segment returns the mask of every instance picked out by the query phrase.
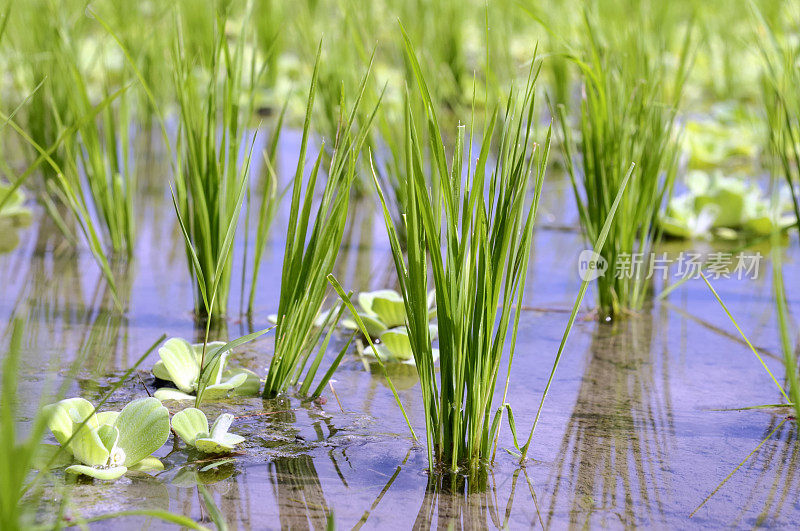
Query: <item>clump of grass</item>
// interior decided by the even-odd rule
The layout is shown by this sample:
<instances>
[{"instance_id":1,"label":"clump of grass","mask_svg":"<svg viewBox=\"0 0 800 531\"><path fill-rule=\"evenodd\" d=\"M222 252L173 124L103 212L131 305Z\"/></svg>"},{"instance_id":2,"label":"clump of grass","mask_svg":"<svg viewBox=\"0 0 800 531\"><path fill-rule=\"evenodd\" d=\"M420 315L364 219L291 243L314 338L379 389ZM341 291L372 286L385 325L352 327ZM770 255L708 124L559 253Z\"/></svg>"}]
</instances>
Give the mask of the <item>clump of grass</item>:
<instances>
[{"instance_id":1,"label":"clump of grass","mask_svg":"<svg viewBox=\"0 0 800 531\"><path fill-rule=\"evenodd\" d=\"M511 331L511 359L520 315L511 308L520 302L525 288L533 227L548 158L550 131L541 147L533 141L535 85L541 64L534 60L523 93L510 92L506 106L493 108L481 134L459 125L452 160L448 166L444 140L433 101L408 36L404 34L406 54L425 113L423 128L431 132L423 143L410 102L405 110L405 202L402 206L407 236L407 256L400 246L397 223L393 220L377 176L373 176L380 197L407 316L407 328L422 391L430 469L439 466L452 470L475 467L488 460L499 428L499 415L494 413L493 402L502 355ZM435 288L439 336L440 370L435 369L427 302L430 276ZM490 162L492 138L500 138L495 163ZM472 149L475 142L481 142L477 158L473 157ZM533 188L532 204L527 197L531 184ZM465 167L464 160L476 162Z\"/></svg>"},{"instance_id":2,"label":"clump of grass","mask_svg":"<svg viewBox=\"0 0 800 531\"><path fill-rule=\"evenodd\" d=\"M308 97L298 164L292 186L292 197L282 272L274 351L267 376L263 395L266 399L274 397L299 381L324 328L340 318L341 310L329 312L322 326L314 326L326 297L328 283L327 277L332 271L341 244L348 212L351 187L355 178L360 151L375 113L375 109L355 132L354 123L361 104L372 63L362 79L356 99L348 113L343 94L339 104L338 126L322 195L314 209L316 185L320 175L325 146L321 146L304 188L304 171L319 70L321 47L320 43ZM303 389L307 391L321 360L330 335L318 351L304 379ZM333 370L342 358L344 349L334 362ZM325 375L325 381L332 375L332 370Z\"/></svg>"},{"instance_id":3,"label":"clump of grass","mask_svg":"<svg viewBox=\"0 0 800 531\"><path fill-rule=\"evenodd\" d=\"M135 228L134 201L137 190L137 178L131 168L130 145L131 111L128 100L123 92L114 93L107 90L102 110L96 111L90 100L82 74L75 69L73 83L77 93L72 101L77 116L99 115L100 120L81 120L76 138L66 141L71 155L65 163L67 173L86 210L93 210L98 219L98 229L103 234L105 252L132 257L135 243ZM82 176L87 186L82 186Z\"/></svg>"},{"instance_id":4,"label":"clump of grass","mask_svg":"<svg viewBox=\"0 0 800 531\"><path fill-rule=\"evenodd\" d=\"M206 37L214 44L209 56L201 59L208 62L207 68L199 68L186 46L181 25L177 27L172 52L175 88L179 110L179 135L174 193L177 210L187 237L187 255L190 270L195 282L195 311L198 316L213 314L220 316L226 313L231 276L232 256L230 245L236 229L247 186L251 150L246 147L245 120L253 110L241 101L252 101L253 90L262 70L256 63L254 54L249 62L245 61L246 34L244 25L232 47L225 35L225 17L215 18L213 34ZM202 293L216 295L205 300ZM244 151L244 157L240 164L240 156Z\"/></svg>"},{"instance_id":5,"label":"clump of grass","mask_svg":"<svg viewBox=\"0 0 800 531\"><path fill-rule=\"evenodd\" d=\"M111 104L124 90L107 90L97 103L90 102L87 78L79 69L79 55L73 40L59 20L49 20L29 34L17 32L16 45L19 59L13 70L21 85L41 79L28 97L8 117L0 111L0 118L18 134L26 147L31 147L38 156L24 171L12 180L8 193L0 196L0 207L11 199L12 194L40 169L43 177L44 190L38 197L63 233L72 242L78 241L63 214L65 206L74 219L77 233L84 239L110 287L118 309L124 309L117 295L116 282L107 256L110 251L124 248L130 254L133 239L132 190L135 186L133 179L107 176L113 164L109 160L122 165L122 160L117 155L118 135L124 138L118 142L127 144L127 130L117 133ZM0 26L0 38L4 37L9 21L9 14L7 10ZM34 7L28 6L20 12L21 20L27 20ZM99 114L105 123L101 129L95 122ZM13 118L21 108L21 126ZM10 174L14 173L4 161L1 167ZM38 6L44 9L55 9L52 4ZM106 135L105 143L99 140L100 135ZM123 157L128 151L123 148Z\"/></svg>"},{"instance_id":6,"label":"clump of grass","mask_svg":"<svg viewBox=\"0 0 800 531\"><path fill-rule=\"evenodd\" d=\"M623 198L609 233L609 243L600 255L608 264L608 271L597 279L598 306L602 318L614 317L625 311L640 309L648 293L648 256L661 235L657 223L659 213L671 196L676 173L679 151L675 122L677 106L689 65L691 42L689 34L672 73L666 65L666 50L654 52L652 43L647 43L643 35L633 35L613 47L605 45L597 27L585 13L586 41L582 58L574 60L582 73L583 89L579 118L580 142L573 139L564 107L559 105L564 142L565 160L577 203L581 224L587 241L595 241L631 164L636 164L630 183L630 188Z\"/></svg>"},{"instance_id":7,"label":"clump of grass","mask_svg":"<svg viewBox=\"0 0 800 531\"><path fill-rule=\"evenodd\" d=\"M797 194L800 183L800 96L797 92L797 88L800 83L800 68L797 63L800 59L800 43L773 29L763 17L760 11L753 7L760 24L757 40L763 64L762 85L763 104L766 112L769 149L769 153L778 174L782 175L786 182L790 191L798 229L800 229L800 199Z\"/></svg>"}]
</instances>

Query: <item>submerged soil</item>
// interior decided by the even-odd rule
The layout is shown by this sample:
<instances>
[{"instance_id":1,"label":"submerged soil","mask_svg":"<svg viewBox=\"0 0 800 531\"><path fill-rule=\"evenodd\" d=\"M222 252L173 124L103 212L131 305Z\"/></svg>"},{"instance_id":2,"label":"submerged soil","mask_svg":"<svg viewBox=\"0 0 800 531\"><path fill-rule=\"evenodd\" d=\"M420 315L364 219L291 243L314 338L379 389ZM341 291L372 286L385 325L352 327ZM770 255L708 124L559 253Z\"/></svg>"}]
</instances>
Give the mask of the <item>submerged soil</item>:
<instances>
[{"instance_id":1,"label":"submerged soil","mask_svg":"<svg viewBox=\"0 0 800 531\"><path fill-rule=\"evenodd\" d=\"M167 470L153 476L128 475L111 484L56 473L41 513L55 510L51 500L66 490L70 497L69 513L86 517L121 509L166 509L210 523L196 485L208 488L233 529L323 528L332 520L338 528L482 527L696 527L743 526L792 527L800 518L797 462L800 454L793 420L781 424L788 412L774 409L731 411L727 409L780 402L779 393L701 280L690 280L637 314L612 324L598 323L587 310L575 326L535 435L527 467L517 465L509 429L503 425L495 465L474 477L429 477L424 446L414 443L386 384L355 352L347 356L321 406L290 399L238 399L208 405L209 417L226 410L237 416L232 430L247 437L239 454L222 460L206 459L170 442L160 452ZM26 323L22 381L23 407L34 408L42 392L69 375L70 360L83 359L83 368L69 391L94 401L163 333L195 340L199 333L193 322L191 286L170 203L160 195L143 202L135 261L121 274L122 297L130 304L124 319L111 313L111 298L88 253L75 254L48 218L38 211L34 225L21 231L19 247L0 256L0 319L21 315ZM571 198L562 178L552 178L546 186L534 247L509 395L519 429L528 432L580 283L577 268L582 243ZM345 287L357 291L392 286L393 265L381 222L371 197L356 204L335 273ZM773 371L782 375L767 249L757 279L719 278L712 283ZM279 213L259 282L256 315L239 319L239 275L244 238L238 240L229 318L217 333L234 337L262 327L277 304L285 212ZM397 368L395 380L416 432L425 433L419 388L413 373ZM112 410L156 387L148 369L157 358L155 352L142 364L141 377L127 381L108 404ZM268 335L234 354L231 361L265 374L274 340ZM790 305L797 306L798 244L788 241L784 260ZM170 527L159 521L134 517L94 524L99 527ZM755 449L755 454L717 491L717 486ZM690 245L670 243L663 250L674 255Z\"/></svg>"}]
</instances>

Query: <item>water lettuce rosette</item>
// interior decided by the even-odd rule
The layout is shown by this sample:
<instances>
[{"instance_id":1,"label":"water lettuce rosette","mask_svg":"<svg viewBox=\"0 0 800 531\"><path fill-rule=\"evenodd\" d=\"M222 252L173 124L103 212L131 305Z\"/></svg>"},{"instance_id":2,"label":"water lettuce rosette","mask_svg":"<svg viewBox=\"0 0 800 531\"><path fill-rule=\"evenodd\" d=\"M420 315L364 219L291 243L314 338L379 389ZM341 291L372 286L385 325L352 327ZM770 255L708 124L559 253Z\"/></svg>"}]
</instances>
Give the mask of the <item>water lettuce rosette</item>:
<instances>
[{"instance_id":1,"label":"water lettuce rosette","mask_svg":"<svg viewBox=\"0 0 800 531\"><path fill-rule=\"evenodd\" d=\"M120 411L95 412L95 408L89 401L82 398L71 398L46 406L45 412L48 416L48 426L58 442L78 463L65 468L67 473L86 475L101 480L115 480L129 471L146 471L163 470L163 463L151 455L166 443L170 432L169 412L158 399L150 397L132 401Z\"/></svg>"},{"instance_id":2,"label":"water lettuce rosette","mask_svg":"<svg viewBox=\"0 0 800 531\"><path fill-rule=\"evenodd\" d=\"M191 344L182 338L170 338L158 351L160 359L153 365L152 373L157 379L172 382L176 388L159 388L153 395L160 400L193 400L199 387L201 375L206 385L202 399L218 399L230 396L252 396L258 394L261 384L260 378L253 372L243 368L226 369L228 353L216 354L226 343L220 342L209 342L206 346L205 356L203 356L203 344ZM200 370L203 362L203 371Z\"/></svg>"},{"instance_id":3,"label":"water lettuce rosette","mask_svg":"<svg viewBox=\"0 0 800 531\"><path fill-rule=\"evenodd\" d=\"M740 178L725 176L718 171L710 174L700 171L691 171L686 178L687 192L670 200L666 213L660 220L662 229L669 236L688 239L707 238L712 235L721 238L730 239L745 235L766 235L771 233L774 228L784 229L796 223L792 215L781 215L777 220L776 228L770 199L763 194L759 187ZM791 208L788 190L783 189L779 198L778 205L779 212L784 213Z\"/></svg>"},{"instance_id":4,"label":"water lettuce rosette","mask_svg":"<svg viewBox=\"0 0 800 531\"><path fill-rule=\"evenodd\" d=\"M207 417L201 410L194 408L187 408L175 414L172 419L172 427L176 434L187 444L195 448L202 453L215 454L223 454L232 452L234 447L244 441L244 437L229 432L234 416L228 413L223 413L218 417L210 428Z\"/></svg>"},{"instance_id":5,"label":"water lettuce rosette","mask_svg":"<svg viewBox=\"0 0 800 531\"><path fill-rule=\"evenodd\" d=\"M414 360L406 326L406 312L403 298L397 291L389 289L384 289L368 292L363 292L358 295L359 310L358 314L371 338L376 342L374 347L370 346L365 347L362 352L365 356L378 358L385 363L402 363L413 365ZM433 319L437 313L434 307L435 299L435 292L431 291L428 296L429 319ZM358 326L353 319L345 319L342 324L347 328L357 330ZM434 323L429 326L432 341L436 338L438 330ZM434 358L438 358L438 349L433 349Z\"/></svg>"},{"instance_id":6,"label":"water lettuce rosette","mask_svg":"<svg viewBox=\"0 0 800 531\"><path fill-rule=\"evenodd\" d=\"M17 229L30 225L32 218L31 210L25 206L25 193L20 189L13 190L10 185L0 182L0 224L0 252L7 252L13 250L19 243L19 237Z\"/></svg>"}]
</instances>

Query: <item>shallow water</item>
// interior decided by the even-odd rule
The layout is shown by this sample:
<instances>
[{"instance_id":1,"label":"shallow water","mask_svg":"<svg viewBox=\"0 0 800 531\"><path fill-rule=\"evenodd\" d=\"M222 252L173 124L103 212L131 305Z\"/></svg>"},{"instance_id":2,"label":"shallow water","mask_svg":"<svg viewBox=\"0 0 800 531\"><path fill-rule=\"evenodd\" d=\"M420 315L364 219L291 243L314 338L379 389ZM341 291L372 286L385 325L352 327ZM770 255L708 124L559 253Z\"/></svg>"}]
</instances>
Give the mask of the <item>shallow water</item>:
<instances>
[{"instance_id":1,"label":"shallow water","mask_svg":"<svg viewBox=\"0 0 800 531\"><path fill-rule=\"evenodd\" d=\"M221 410L237 414L234 430L248 438L233 461L212 463L169 443L159 453L167 469L154 477L128 475L112 484L56 475L41 513L54 510L50 503L66 483L71 502L69 512L87 517L121 509L164 508L210 523L195 485L205 484L234 529L321 528L332 518L339 528L482 527L693 527L746 526L791 527L800 517L797 465L799 454L794 420L783 423L785 412L772 410L719 411L723 409L780 402L778 392L701 280L692 280L637 315L613 325L599 323L586 311L575 326L536 432L527 466L522 469L508 451L513 444L508 426L502 428L495 466L474 478L428 477L424 446L414 443L387 386L354 352L345 359L323 406L303 404L294 399L239 399L207 406L212 418ZM42 392L69 375L70 361L84 359L84 367L69 391L95 401L162 333L193 339L199 335L192 318L192 289L168 198L155 194L140 217L136 258L120 286L130 308L124 319L110 313L111 299L89 254L72 252L50 221L38 211L36 224L22 231L20 247L0 257L0 320L19 314L26 322L21 392L28 417ZM518 427L527 435L578 287L577 262L582 243L571 198L562 178L548 181L535 241L509 395ZM392 286L393 264L372 199L358 203L349 225L336 274L346 288L357 291ZM719 279L713 282L737 320L777 375L782 371L767 259L756 280ZM277 301L285 212L280 212L260 278L256 314L251 320L238 318L240 260L245 241L238 239L230 316L219 334L234 337L264 326ZM418 386L412 374L395 375L415 431L425 433ZM274 340L268 335L236 353L231 360L264 374ZM107 405L113 410L155 386L147 370L156 358L155 353L142 364L141 377L128 380ZM99 524L95 527L170 527L162 522L134 517ZM786 247L785 276L790 283L799 277L797 240ZM731 471L771 434L748 461L689 519L690 515ZM675 255L683 246L669 243L664 250ZM799 304L789 284L789 305ZM292 135L281 148L292 153Z\"/></svg>"}]
</instances>

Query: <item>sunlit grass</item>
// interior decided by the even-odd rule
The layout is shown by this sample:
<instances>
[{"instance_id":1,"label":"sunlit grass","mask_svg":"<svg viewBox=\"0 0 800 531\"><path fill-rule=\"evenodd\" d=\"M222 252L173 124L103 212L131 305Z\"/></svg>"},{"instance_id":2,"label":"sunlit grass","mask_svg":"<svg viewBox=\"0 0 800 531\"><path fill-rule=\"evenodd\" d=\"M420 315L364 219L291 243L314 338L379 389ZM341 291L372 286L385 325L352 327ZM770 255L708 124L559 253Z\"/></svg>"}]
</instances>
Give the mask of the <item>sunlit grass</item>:
<instances>
[{"instance_id":1,"label":"sunlit grass","mask_svg":"<svg viewBox=\"0 0 800 531\"><path fill-rule=\"evenodd\" d=\"M797 194L800 183L800 96L797 91L800 80L800 45L794 35L784 33L770 25L759 10L752 6L759 25L755 37L761 57L763 67L762 80L762 96L767 124L769 155L773 160L771 167L783 177L791 193L793 209L800 229L800 199Z\"/></svg>"},{"instance_id":2,"label":"sunlit grass","mask_svg":"<svg viewBox=\"0 0 800 531\"><path fill-rule=\"evenodd\" d=\"M602 317L617 317L624 311L641 309L648 292L648 258L661 234L656 220L672 193L678 162L678 133L675 127L677 106L690 62L691 36L689 32L676 66L671 70L665 65L666 50L654 54L644 36L635 32L614 47L608 43L609 39L586 12L585 19L585 41L575 61L582 74L582 94L579 119L580 139L574 140L564 107L560 106L560 119L564 141L564 157L575 195L582 227L587 241L595 241L631 164L635 163L629 191L624 197L609 234L609 242L601 255L608 265L608 271L597 279L598 306Z\"/></svg>"},{"instance_id":3,"label":"sunlit grass","mask_svg":"<svg viewBox=\"0 0 800 531\"><path fill-rule=\"evenodd\" d=\"M404 171L405 205L401 205L407 237L406 254L400 244L398 230L377 177L374 181L379 193L407 315L407 325L423 398L429 466L457 470L462 467L473 468L488 460L499 426L494 397L501 361L509 336L512 359L520 313L511 311L515 303L518 307L525 287L534 221L543 182L549 147L549 131L541 147L533 139L534 94L539 65L534 59L525 88L518 94L512 90L505 105L495 105L481 132L475 132L476 123L459 127L450 164L448 159L435 105L409 39L405 34L407 59L413 70L415 99L421 101L425 117L414 117L411 102L405 108ZM435 368L431 341L427 299L430 279L435 287L439 336L440 368ZM498 138L496 162L490 160L493 138ZM423 141L418 129L427 129L431 134ZM477 158L473 158L473 146L479 143ZM527 193L533 188L532 203Z\"/></svg>"},{"instance_id":4,"label":"sunlit grass","mask_svg":"<svg viewBox=\"0 0 800 531\"><path fill-rule=\"evenodd\" d=\"M232 46L224 34L225 18L215 19L212 33L204 37L214 45L198 63L187 43L181 25L177 28L172 50L175 90L179 107L180 132L177 147L177 161L174 190L177 208L188 238L187 253L189 268L195 282L195 313L200 316L213 313L218 316L226 314L231 280L232 257L230 242L235 234L247 187L252 149L247 142L246 125L252 109L246 102L252 100L253 89L262 69L253 56L246 63L244 53L247 35L243 29ZM212 300L204 301L202 291L215 294ZM189 15L181 10L181 18ZM196 257L199 271L193 262Z\"/></svg>"},{"instance_id":5,"label":"sunlit grass","mask_svg":"<svg viewBox=\"0 0 800 531\"><path fill-rule=\"evenodd\" d=\"M375 112L374 107L364 123L354 127L369 76L369 68L362 79L355 99L348 109L345 94L340 95L338 126L330 153L330 162L326 171L321 166L326 147L320 147L309 176L305 177L306 159L317 87L321 47L320 43L308 96L305 120L297 168L292 182L291 203L282 270L274 353L268 370L263 397L272 398L304 379L303 389L307 391L324 353L327 339L315 355L307 374L303 374L325 327L315 325L325 300L328 286L327 276L331 273L339 251L349 209L351 187L354 181L360 152ZM318 179L325 179L321 199L315 199ZM325 326L335 324L334 312L330 312L325 320ZM334 367L342 360L343 350L334 362ZM327 380L333 375L330 370L326 375Z\"/></svg>"}]
</instances>

